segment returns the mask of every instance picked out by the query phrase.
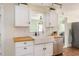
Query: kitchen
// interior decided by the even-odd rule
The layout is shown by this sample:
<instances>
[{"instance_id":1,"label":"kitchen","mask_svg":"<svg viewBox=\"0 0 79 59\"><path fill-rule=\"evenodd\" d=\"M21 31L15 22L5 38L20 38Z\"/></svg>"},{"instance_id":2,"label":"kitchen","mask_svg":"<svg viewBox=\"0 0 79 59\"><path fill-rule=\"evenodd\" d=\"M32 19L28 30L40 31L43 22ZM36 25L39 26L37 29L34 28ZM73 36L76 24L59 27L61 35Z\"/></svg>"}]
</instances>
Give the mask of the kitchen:
<instances>
[{"instance_id":1,"label":"kitchen","mask_svg":"<svg viewBox=\"0 0 79 59\"><path fill-rule=\"evenodd\" d=\"M1 4L0 7L1 7L0 10L0 22L1 20L0 24L1 24L0 26L1 30L0 28L1 37L0 37L1 54L5 56L50 56L54 55L55 52L54 51L55 49L54 48L56 44L54 46L54 42L52 38L52 33L55 31L57 31L59 35L60 34L63 32L65 32L64 24L61 24L62 21L66 20L66 18L63 13L62 8L62 4L51 4L53 3L45 4L41 4L43 3L38 4L24 3L15 3L11 4ZM56 53L60 52L59 53L59 54L63 53L63 47L64 45L62 41L63 41L63 37L57 37L57 38L61 39L61 40L58 45L59 48L58 52L56 49ZM58 20L61 19L61 21Z\"/></svg>"}]
</instances>

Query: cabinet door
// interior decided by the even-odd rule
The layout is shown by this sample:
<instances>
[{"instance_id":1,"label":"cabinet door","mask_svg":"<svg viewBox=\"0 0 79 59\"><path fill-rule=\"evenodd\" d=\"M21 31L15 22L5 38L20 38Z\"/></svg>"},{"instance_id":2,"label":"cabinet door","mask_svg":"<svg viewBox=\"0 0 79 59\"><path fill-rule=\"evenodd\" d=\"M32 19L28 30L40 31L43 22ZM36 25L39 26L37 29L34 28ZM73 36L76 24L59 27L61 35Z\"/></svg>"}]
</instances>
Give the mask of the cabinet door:
<instances>
[{"instance_id":1,"label":"cabinet door","mask_svg":"<svg viewBox=\"0 0 79 59\"><path fill-rule=\"evenodd\" d=\"M47 43L49 44L45 44L45 48L46 48L45 52L45 56L52 56L53 54L53 43Z\"/></svg>"},{"instance_id":2,"label":"cabinet door","mask_svg":"<svg viewBox=\"0 0 79 59\"><path fill-rule=\"evenodd\" d=\"M52 27L57 26L58 22L58 16L56 12L55 11L51 11L49 12L45 15L46 17L46 27Z\"/></svg>"},{"instance_id":3,"label":"cabinet door","mask_svg":"<svg viewBox=\"0 0 79 59\"><path fill-rule=\"evenodd\" d=\"M51 11L50 14L50 27L54 27L57 26L58 22L57 17L58 19L57 14L55 11Z\"/></svg>"},{"instance_id":4,"label":"cabinet door","mask_svg":"<svg viewBox=\"0 0 79 59\"><path fill-rule=\"evenodd\" d=\"M48 13L50 12L46 13L45 18L46 23L45 21L46 24L46 27L50 27L50 13Z\"/></svg>"},{"instance_id":5,"label":"cabinet door","mask_svg":"<svg viewBox=\"0 0 79 59\"><path fill-rule=\"evenodd\" d=\"M15 6L15 26L28 26L29 25L28 16L28 7L27 6L23 6L19 5L21 6Z\"/></svg>"},{"instance_id":6,"label":"cabinet door","mask_svg":"<svg viewBox=\"0 0 79 59\"><path fill-rule=\"evenodd\" d=\"M35 56L44 56L44 49L43 51L44 45L42 44L40 45L35 45L35 52L34 50Z\"/></svg>"}]
</instances>

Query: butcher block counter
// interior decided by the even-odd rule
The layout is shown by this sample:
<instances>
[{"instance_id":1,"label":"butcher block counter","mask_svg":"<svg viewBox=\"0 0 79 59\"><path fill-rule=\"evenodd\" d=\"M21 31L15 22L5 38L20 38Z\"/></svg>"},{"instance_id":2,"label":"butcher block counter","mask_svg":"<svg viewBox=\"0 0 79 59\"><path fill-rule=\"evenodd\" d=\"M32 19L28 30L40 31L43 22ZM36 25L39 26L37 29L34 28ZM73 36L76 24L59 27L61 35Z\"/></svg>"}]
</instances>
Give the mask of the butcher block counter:
<instances>
[{"instance_id":1,"label":"butcher block counter","mask_svg":"<svg viewBox=\"0 0 79 59\"><path fill-rule=\"evenodd\" d=\"M28 36L26 37L16 37L14 38L14 42L20 42L29 41L33 41L33 38Z\"/></svg>"}]
</instances>

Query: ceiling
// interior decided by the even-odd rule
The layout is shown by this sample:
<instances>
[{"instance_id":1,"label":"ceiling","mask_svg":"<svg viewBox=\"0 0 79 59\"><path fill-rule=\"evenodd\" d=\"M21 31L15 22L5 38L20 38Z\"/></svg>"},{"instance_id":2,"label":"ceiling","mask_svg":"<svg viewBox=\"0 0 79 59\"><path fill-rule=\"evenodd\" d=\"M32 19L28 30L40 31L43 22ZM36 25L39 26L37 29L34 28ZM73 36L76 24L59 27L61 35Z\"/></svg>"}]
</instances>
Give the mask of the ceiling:
<instances>
[{"instance_id":1,"label":"ceiling","mask_svg":"<svg viewBox=\"0 0 79 59\"><path fill-rule=\"evenodd\" d=\"M79 3L62 3L62 5L64 11L74 11L79 9ZM56 8L60 8L60 5L61 3L29 3L30 5L37 6L48 7L52 7L58 9Z\"/></svg>"},{"instance_id":2,"label":"ceiling","mask_svg":"<svg viewBox=\"0 0 79 59\"><path fill-rule=\"evenodd\" d=\"M74 20L79 19L79 3L62 3L62 8L65 15L66 16L67 16L69 20ZM41 6L46 7L52 7L57 9L58 8L59 10L60 6L59 4L46 3L32 3L31 5Z\"/></svg>"},{"instance_id":3,"label":"ceiling","mask_svg":"<svg viewBox=\"0 0 79 59\"><path fill-rule=\"evenodd\" d=\"M60 5L61 4L55 3L29 3L30 5L37 6L47 7L51 7L56 8L58 7L59 9Z\"/></svg>"},{"instance_id":4,"label":"ceiling","mask_svg":"<svg viewBox=\"0 0 79 59\"><path fill-rule=\"evenodd\" d=\"M51 6L53 4L51 3L29 3L32 5L43 6Z\"/></svg>"},{"instance_id":5,"label":"ceiling","mask_svg":"<svg viewBox=\"0 0 79 59\"><path fill-rule=\"evenodd\" d=\"M69 11L74 10L72 11L77 10L79 9L78 5L79 7L79 3L62 3L62 5L63 9L67 11ZM61 3L28 3L31 5L39 6L50 7L54 7L55 8L60 7L60 5Z\"/></svg>"}]
</instances>

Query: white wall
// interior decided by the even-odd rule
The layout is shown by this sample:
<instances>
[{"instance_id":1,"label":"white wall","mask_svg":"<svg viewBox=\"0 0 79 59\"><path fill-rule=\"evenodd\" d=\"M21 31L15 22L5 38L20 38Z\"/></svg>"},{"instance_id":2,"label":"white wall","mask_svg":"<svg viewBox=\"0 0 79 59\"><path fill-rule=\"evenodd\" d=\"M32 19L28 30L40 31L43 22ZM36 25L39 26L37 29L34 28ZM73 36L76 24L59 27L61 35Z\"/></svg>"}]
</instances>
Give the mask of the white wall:
<instances>
[{"instance_id":1,"label":"white wall","mask_svg":"<svg viewBox=\"0 0 79 59\"><path fill-rule=\"evenodd\" d=\"M67 16L68 20L67 22L70 23L75 22L79 22L79 17L78 13L79 15L79 10L76 10L68 12L66 10L65 15Z\"/></svg>"},{"instance_id":2,"label":"white wall","mask_svg":"<svg viewBox=\"0 0 79 59\"><path fill-rule=\"evenodd\" d=\"M64 3L63 6L63 10L66 17L67 15L68 19L68 23L77 22L79 22L78 18L79 20L79 3Z\"/></svg>"}]
</instances>

